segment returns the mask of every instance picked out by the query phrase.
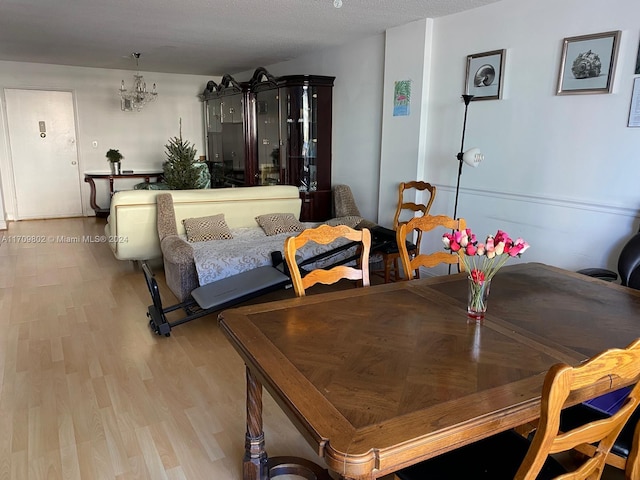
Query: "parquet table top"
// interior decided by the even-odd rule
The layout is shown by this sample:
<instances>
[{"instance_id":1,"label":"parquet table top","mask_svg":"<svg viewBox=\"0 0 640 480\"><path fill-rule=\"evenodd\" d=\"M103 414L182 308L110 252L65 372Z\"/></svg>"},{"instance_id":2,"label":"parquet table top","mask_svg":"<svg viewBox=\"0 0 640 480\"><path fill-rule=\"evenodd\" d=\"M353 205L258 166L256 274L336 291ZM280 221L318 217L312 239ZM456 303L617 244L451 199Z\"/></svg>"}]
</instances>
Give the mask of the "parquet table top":
<instances>
[{"instance_id":1,"label":"parquet table top","mask_svg":"<svg viewBox=\"0 0 640 480\"><path fill-rule=\"evenodd\" d=\"M542 264L519 264L503 268L493 280L486 319L482 325L466 323L466 276L456 275L374 286L239 308L221 313L220 326L247 364L249 376L256 378L271 394L331 469L348 478L377 478L421 460L537 418L543 376L554 363L563 362L575 365L605 348L624 347L640 335L640 292L609 284ZM595 391L585 393L585 398L573 398L574 403L617 386L604 381Z\"/></svg>"}]
</instances>

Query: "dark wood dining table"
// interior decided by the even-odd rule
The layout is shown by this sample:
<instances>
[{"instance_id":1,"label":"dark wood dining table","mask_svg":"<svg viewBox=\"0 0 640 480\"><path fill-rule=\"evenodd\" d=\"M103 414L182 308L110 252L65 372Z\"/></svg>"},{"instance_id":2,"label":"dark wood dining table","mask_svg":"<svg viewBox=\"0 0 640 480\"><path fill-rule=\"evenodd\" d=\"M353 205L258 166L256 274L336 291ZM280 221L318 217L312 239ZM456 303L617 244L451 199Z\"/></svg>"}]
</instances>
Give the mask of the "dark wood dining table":
<instances>
[{"instance_id":1,"label":"dark wood dining table","mask_svg":"<svg viewBox=\"0 0 640 480\"><path fill-rule=\"evenodd\" d=\"M492 281L487 314L482 324L466 321L467 280L464 273L340 291L242 307L221 312L218 324L246 364L247 392L246 451L243 466L244 480L268 479L266 446L262 426L262 387L266 388L329 468L345 479L376 479L410 465L497 433L535 420L539 416L541 387L545 373L556 362L576 365L606 348L625 347L640 335L640 292L543 264L523 262L502 268ZM623 386L607 378L588 391L570 399L573 404Z\"/></svg>"}]
</instances>

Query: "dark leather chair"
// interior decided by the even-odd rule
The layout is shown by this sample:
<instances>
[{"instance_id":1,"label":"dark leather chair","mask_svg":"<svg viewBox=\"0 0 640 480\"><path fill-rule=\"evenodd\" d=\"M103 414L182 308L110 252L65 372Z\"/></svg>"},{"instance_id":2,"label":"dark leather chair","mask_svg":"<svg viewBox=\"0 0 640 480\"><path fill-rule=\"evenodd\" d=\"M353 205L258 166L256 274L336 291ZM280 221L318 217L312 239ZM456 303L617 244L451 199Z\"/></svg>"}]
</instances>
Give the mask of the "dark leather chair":
<instances>
[{"instance_id":1,"label":"dark leather chair","mask_svg":"<svg viewBox=\"0 0 640 480\"><path fill-rule=\"evenodd\" d=\"M579 270L579 273L609 281L616 281L619 275L621 285L640 290L640 232L638 232L626 243L622 250L618 259L618 274L610 270L599 268L590 268Z\"/></svg>"}]
</instances>

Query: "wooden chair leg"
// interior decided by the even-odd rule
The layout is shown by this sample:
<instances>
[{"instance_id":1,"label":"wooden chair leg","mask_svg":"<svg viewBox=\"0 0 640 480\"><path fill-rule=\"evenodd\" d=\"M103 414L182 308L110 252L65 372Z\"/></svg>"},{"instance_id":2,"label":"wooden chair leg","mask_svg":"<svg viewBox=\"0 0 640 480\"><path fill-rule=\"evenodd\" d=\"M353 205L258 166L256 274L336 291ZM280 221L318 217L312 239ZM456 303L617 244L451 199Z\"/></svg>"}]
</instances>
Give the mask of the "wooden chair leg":
<instances>
[{"instance_id":1,"label":"wooden chair leg","mask_svg":"<svg viewBox=\"0 0 640 480\"><path fill-rule=\"evenodd\" d=\"M389 283L390 281L390 260L385 255L384 262L384 279L385 283Z\"/></svg>"},{"instance_id":2,"label":"wooden chair leg","mask_svg":"<svg viewBox=\"0 0 640 480\"><path fill-rule=\"evenodd\" d=\"M625 476L626 480L640 480L640 421L635 427L631 450L629 454L625 468Z\"/></svg>"}]
</instances>

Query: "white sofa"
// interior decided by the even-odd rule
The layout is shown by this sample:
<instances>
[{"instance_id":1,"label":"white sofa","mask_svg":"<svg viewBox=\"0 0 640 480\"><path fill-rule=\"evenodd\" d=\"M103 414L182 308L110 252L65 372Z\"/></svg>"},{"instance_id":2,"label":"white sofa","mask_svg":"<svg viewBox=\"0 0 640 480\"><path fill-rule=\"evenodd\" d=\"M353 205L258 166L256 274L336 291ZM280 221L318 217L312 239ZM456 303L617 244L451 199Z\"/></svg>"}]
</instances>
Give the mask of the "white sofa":
<instances>
[{"instance_id":1,"label":"white sofa","mask_svg":"<svg viewBox=\"0 0 640 480\"><path fill-rule=\"evenodd\" d=\"M185 234L182 219L224 213L226 221L230 228L257 227L255 216L271 213L292 213L299 219L301 203L297 186L258 186L230 188L170 191L173 198L176 228L179 235ZM156 200L157 195L169 192L160 190L133 190L116 192L111 201L110 212L105 229L105 234L116 258L123 260L148 260L162 257L158 232Z\"/></svg>"}]
</instances>

